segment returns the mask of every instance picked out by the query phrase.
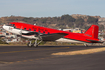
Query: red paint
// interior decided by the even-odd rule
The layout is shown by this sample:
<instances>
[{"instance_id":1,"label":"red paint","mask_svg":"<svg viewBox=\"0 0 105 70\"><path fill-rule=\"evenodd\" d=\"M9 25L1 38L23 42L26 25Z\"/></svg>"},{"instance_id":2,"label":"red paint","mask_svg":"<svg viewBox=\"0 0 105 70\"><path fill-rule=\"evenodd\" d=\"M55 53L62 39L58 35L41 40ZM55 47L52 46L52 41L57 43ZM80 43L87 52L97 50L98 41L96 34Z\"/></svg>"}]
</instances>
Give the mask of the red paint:
<instances>
[{"instance_id":1,"label":"red paint","mask_svg":"<svg viewBox=\"0 0 105 70\"><path fill-rule=\"evenodd\" d=\"M45 27L43 27L35 25L25 23L17 22L12 22L9 24L15 24L16 28L21 29L25 30L23 29L26 28L26 30L37 32L41 31L39 32L41 33L46 34L51 33L49 34L58 33L64 33L69 34L63 37L66 38L76 40L87 42L93 43L91 42L93 41L88 41L91 40L98 41L99 41L98 36L98 31L99 27L97 25L93 25L84 33L75 33L64 31L53 29ZM90 39L88 40L86 39ZM32 30L29 30L30 29ZM34 31L35 30L37 31ZM44 32L45 32L46 33L44 33Z\"/></svg>"}]
</instances>

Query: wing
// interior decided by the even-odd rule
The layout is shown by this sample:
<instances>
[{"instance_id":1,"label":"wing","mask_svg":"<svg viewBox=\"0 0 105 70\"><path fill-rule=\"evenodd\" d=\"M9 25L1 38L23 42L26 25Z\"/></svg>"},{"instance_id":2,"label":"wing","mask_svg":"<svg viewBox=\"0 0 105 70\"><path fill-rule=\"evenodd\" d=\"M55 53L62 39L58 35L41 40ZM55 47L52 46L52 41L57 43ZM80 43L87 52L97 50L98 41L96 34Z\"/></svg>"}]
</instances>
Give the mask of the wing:
<instances>
[{"instance_id":1,"label":"wing","mask_svg":"<svg viewBox=\"0 0 105 70\"><path fill-rule=\"evenodd\" d=\"M99 41L87 39L87 40L92 42L93 43L104 43L101 41Z\"/></svg>"},{"instance_id":2,"label":"wing","mask_svg":"<svg viewBox=\"0 0 105 70\"><path fill-rule=\"evenodd\" d=\"M41 35L41 36L44 42L45 41L54 41L67 35L69 34L63 33L55 33L53 34Z\"/></svg>"},{"instance_id":3,"label":"wing","mask_svg":"<svg viewBox=\"0 0 105 70\"><path fill-rule=\"evenodd\" d=\"M41 37L43 41L54 41L67 35L69 34L65 33L59 33L47 34L41 34L37 32L29 32L27 33L22 33L22 35L31 36L29 35L34 35L35 37L39 37L40 36Z\"/></svg>"}]
</instances>

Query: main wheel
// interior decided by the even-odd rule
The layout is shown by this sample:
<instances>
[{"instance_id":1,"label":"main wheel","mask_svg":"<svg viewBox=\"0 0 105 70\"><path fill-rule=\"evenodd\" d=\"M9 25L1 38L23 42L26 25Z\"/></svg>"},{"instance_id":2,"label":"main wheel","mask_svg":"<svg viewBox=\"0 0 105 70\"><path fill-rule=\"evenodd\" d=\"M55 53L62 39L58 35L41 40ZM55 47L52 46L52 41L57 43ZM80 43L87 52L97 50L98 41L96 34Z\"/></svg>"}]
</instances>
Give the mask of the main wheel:
<instances>
[{"instance_id":1,"label":"main wheel","mask_svg":"<svg viewBox=\"0 0 105 70\"><path fill-rule=\"evenodd\" d=\"M32 47L37 48L38 46L38 45L34 43L33 42Z\"/></svg>"},{"instance_id":2,"label":"main wheel","mask_svg":"<svg viewBox=\"0 0 105 70\"><path fill-rule=\"evenodd\" d=\"M32 46L32 44L30 42L26 45L31 48Z\"/></svg>"},{"instance_id":3,"label":"main wheel","mask_svg":"<svg viewBox=\"0 0 105 70\"><path fill-rule=\"evenodd\" d=\"M86 47L88 47L88 45L86 44L83 45Z\"/></svg>"}]
</instances>

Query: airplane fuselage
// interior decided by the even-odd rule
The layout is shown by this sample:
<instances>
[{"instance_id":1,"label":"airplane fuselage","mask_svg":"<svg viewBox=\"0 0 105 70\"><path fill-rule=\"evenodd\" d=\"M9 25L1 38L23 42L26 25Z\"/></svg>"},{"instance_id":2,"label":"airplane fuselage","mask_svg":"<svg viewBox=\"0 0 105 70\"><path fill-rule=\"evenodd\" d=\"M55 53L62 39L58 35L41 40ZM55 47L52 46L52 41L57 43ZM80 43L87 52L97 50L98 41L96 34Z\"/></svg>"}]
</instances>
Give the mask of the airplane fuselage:
<instances>
[{"instance_id":1,"label":"airplane fuselage","mask_svg":"<svg viewBox=\"0 0 105 70\"><path fill-rule=\"evenodd\" d=\"M75 33L63 31L49 28L43 27L38 26L24 23L15 22L11 22L10 25L4 25L3 28L8 31L15 34L20 35L26 38L31 39L39 39L38 35L39 36L44 35L48 35L56 33L61 33L68 34L60 38L55 40L55 41L62 42L78 43L85 43L83 42L88 43L92 43L96 41L96 42L100 40L99 39L93 38L92 35L85 34L79 33ZM46 41L45 39L44 41Z\"/></svg>"}]
</instances>

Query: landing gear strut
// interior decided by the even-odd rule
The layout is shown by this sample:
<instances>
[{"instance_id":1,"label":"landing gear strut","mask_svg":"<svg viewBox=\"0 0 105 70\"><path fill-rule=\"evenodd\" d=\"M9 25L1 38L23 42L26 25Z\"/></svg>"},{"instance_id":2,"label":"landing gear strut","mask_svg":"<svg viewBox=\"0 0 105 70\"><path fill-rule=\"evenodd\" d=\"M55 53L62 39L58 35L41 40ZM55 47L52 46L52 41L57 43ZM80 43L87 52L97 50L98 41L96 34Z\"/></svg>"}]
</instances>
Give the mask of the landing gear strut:
<instances>
[{"instance_id":1,"label":"landing gear strut","mask_svg":"<svg viewBox=\"0 0 105 70\"><path fill-rule=\"evenodd\" d=\"M38 42L37 38L34 43L31 45L36 48L37 46L38 48L38 45L43 41L41 40Z\"/></svg>"},{"instance_id":2,"label":"landing gear strut","mask_svg":"<svg viewBox=\"0 0 105 70\"><path fill-rule=\"evenodd\" d=\"M85 42L84 45L85 47L89 47L88 46Z\"/></svg>"},{"instance_id":3,"label":"landing gear strut","mask_svg":"<svg viewBox=\"0 0 105 70\"><path fill-rule=\"evenodd\" d=\"M30 40L27 45L28 47L32 47L32 41Z\"/></svg>"},{"instance_id":4,"label":"landing gear strut","mask_svg":"<svg viewBox=\"0 0 105 70\"><path fill-rule=\"evenodd\" d=\"M38 46L42 41L41 39L38 43L38 40L36 38L34 43L31 42L33 41L28 41L30 42L26 45L29 47L36 47L34 48L38 47Z\"/></svg>"}]
</instances>

